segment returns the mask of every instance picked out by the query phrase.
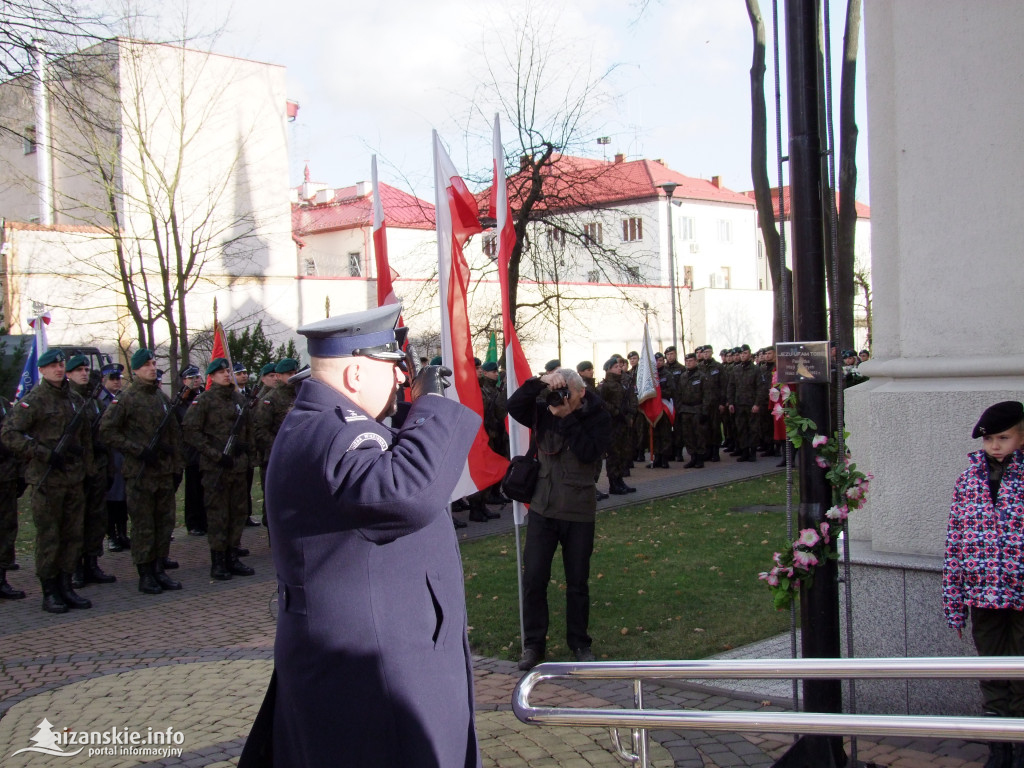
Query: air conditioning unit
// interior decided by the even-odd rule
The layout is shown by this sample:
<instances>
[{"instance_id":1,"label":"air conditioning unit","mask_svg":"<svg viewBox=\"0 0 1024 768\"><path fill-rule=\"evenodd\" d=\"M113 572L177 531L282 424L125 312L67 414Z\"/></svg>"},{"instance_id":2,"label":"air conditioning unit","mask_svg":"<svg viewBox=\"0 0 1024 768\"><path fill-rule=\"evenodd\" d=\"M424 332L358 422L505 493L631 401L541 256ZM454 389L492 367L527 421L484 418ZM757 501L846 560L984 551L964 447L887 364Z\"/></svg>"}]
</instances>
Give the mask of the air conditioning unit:
<instances>
[{"instance_id":1,"label":"air conditioning unit","mask_svg":"<svg viewBox=\"0 0 1024 768\"><path fill-rule=\"evenodd\" d=\"M690 245L690 252L696 254L694 253L699 253L700 247L699 248L699 243L695 242L691 242Z\"/></svg>"}]
</instances>

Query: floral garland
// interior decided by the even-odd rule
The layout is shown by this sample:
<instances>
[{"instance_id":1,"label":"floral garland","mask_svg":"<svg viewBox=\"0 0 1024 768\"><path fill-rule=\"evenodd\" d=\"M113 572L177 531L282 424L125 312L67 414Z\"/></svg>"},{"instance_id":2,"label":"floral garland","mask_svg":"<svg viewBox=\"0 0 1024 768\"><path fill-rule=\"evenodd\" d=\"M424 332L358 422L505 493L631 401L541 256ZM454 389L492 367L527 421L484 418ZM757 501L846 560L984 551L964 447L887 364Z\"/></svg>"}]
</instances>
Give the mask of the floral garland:
<instances>
[{"instance_id":1,"label":"floral garland","mask_svg":"<svg viewBox=\"0 0 1024 768\"><path fill-rule=\"evenodd\" d=\"M811 585L815 568L830 559L838 559L838 554L829 546L832 538L838 536L845 528L849 512L864 505L873 474L858 471L847 448L843 461L839 461L838 433L831 438L816 434L817 424L798 413L796 392L786 384L770 389L770 398L774 405L772 413L776 418L782 418L786 427L787 439L796 450L809 440L816 453L815 460L818 466L828 470L826 476L833 488L835 504L825 513L830 522L823 521L817 528L803 529L787 551L773 553L774 567L759 574L759 579L764 580L771 591L776 609L787 609L799 593L802 584ZM844 431L844 447L850 433Z\"/></svg>"}]
</instances>

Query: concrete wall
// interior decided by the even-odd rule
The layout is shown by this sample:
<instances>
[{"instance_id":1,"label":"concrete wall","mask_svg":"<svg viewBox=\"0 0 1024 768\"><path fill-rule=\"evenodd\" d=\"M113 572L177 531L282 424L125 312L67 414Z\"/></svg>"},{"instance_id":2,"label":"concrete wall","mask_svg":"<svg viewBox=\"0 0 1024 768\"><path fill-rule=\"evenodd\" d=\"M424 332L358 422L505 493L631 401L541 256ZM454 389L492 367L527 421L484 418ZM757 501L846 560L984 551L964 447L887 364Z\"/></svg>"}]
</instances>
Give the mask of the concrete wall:
<instances>
[{"instance_id":1,"label":"concrete wall","mask_svg":"<svg viewBox=\"0 0 1024 768\"><path fill-rule=\"evenodd\" d=\"M1014 326L1024 285L1015 212L1024 194L1024 136L1019 129L1024 113L1024 53L1016 32L1024 26L1024 6L1007 2L979 4L965 1L881 0L865 5L865 50L870 142L874 308L874 359L861 368L872 380L847 391L847 421L856 462L876 475L867 507L851 518L851 534L858 548L853 580L854 605L870 606L868 618L855 625L857 655L880 655L902 647L911 656L949 653L953 633L942 625L939 574L952 485L966 464L966 453L980 446L968 436L983 408L1002 399L1024 399L1024 337ZM942 688L946 707L977 711L977 696L963 695L963 687L937 683L932 696L864 696L864 711L935 712ZM905 600L891 601L888 591L895 582L907 585Z\"/></svg>"}]
</instances>

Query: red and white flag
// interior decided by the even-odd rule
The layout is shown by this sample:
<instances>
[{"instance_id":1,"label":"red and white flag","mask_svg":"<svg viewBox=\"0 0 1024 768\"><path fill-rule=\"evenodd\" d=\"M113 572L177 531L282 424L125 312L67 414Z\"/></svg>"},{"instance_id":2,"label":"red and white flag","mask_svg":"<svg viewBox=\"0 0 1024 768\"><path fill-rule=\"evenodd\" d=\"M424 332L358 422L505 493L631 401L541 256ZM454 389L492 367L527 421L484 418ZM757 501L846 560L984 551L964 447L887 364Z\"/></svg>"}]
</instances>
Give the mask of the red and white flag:
<instances>
[{"instance_id":1,"label":"red and white flag","mask_svg":"<svg viewBox=\"0 0 1024 768\"><path fill-rule=\"evenodd\" d=\"M227 360L232 383L237 387L237 383L227 342L225 333L221 324L215 321L213 345L211 353L211 362L216 359L222 357ZM208 374L206 382L206 388L210 389L212 382L212 376Z\"/></svg>"},{"instance_id":2,"label":"red and white flag","mask_svg":"<svg viewBox=\"0 0 1024 768\"><path fill-rule=\"evenodd\" d=\"M498 256L498 268L501 290L503 331L505 344L506 392L509 397L531 376L531 372L517 336L512 320L512 309L509 302L509 265L516 238L507 191L499 117L496 113L493 132L493 180L490 203L490 213L497 218ZM529 448L529 427L520 424L509 415L508 424L510 454L514 456L526 454ZM525 522L527 507L522 502L513 501L513 513L516 524L521 525Z\"/></svg>"},{"instance_id":3,"label":"red and white flag","mask_svg":"<svg viewBox=\"0 0 1024 768\"><path fill-rule=\"evenodd\" d=\"M374 154L371 163L372 195L373 201L373 222L372 235L377 275L377 294L378 306L400 303L393 290L393 280L400 276L390 266L388 257L386 224L383 206L378 184L377 160ZM404 325L400 316L398 326Z\"/></svg>"},{"instance_id":4,"label":"red and white flag","mask_svg":"<svg viewBox=\"0 0 1024 768\"><path fill-rule=\"evenodd\" d=\"M665 412L664 402L662 398L659 379L648 326L645 322L643 344L635 378L639 407L651 425L655 425Z\"/></svg>"},{"instance_id":5,"label":"red and white flag","mask_svg":"<svg viewBox=\"0 0 1024 768\"><path fill-rule=\"evenodd\" d=\"M455 169L435 130L433 134L439 283L442 324L441 343L443 363L453 370L453 385L446 390L446 396L470 408L483 417L482 393L476 374L468 316L469 268L463 254L463 246L470 236L482 232L476 201ZM508 460L492 451L488 444L488 437L482 421L460 479L450 498L456 499L486 488L501 480L508 465Z\"/></svg>"}]
</instances>

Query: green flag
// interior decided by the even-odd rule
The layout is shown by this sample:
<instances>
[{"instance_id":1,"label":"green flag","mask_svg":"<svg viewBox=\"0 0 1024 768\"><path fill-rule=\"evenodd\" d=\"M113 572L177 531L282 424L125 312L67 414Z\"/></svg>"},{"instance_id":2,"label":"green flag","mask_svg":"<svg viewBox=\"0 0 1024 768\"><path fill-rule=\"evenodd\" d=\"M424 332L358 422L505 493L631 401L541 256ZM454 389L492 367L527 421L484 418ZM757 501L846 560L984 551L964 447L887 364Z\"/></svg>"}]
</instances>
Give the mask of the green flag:
<instances>
[{"instance_id":1,"label":"green flag","mask_svg":"<svg viewBox=\"0 0 1024 768\"><path fill-rule=\"evenodd\" d=\"M496 331L491 331L489 338L488 346L486 354L485 362L498 362Z\"/></svg>"}]
</instances>

